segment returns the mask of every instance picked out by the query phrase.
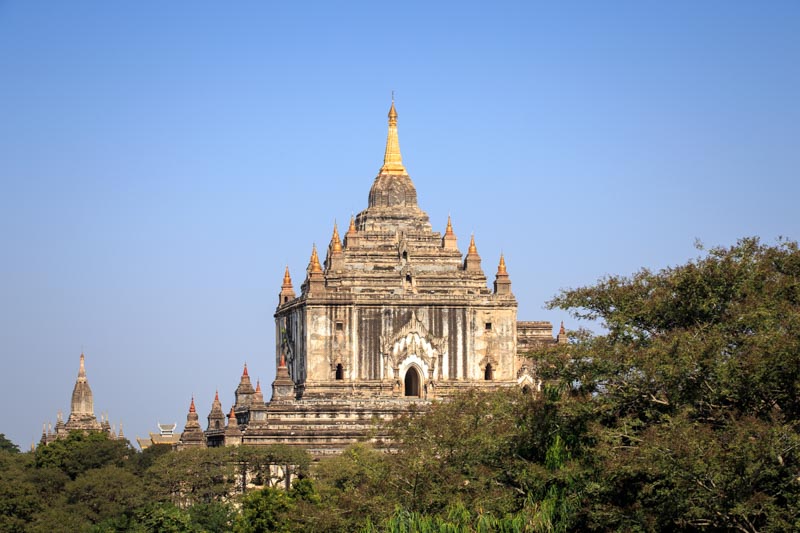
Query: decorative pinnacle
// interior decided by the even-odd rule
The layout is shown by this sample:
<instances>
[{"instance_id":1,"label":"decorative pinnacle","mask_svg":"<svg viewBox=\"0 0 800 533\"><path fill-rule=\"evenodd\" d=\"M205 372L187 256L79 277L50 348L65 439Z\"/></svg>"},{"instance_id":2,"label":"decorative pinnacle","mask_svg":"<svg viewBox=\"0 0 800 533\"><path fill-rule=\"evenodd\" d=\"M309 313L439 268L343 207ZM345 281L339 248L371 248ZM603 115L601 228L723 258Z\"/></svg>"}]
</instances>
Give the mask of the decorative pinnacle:
<instances>
[{"instance_id":1,"label":"decorative pinnacle","mask_svg":"<svg viewBox=\"0 0 800 533\"><path fill-rule=\"evenodd\" d=\"M393 100L389 111L388 118L389 129L388 132L384 159L384 163L379 172L381 173L407 175L407 171L403 165L399 144L397 129L397 114Z\"/></svg>"},{"instance_id":2,"label":"decorative pinnacle","mask_svg":"<svg viewBox=\"0 0 800 533\"><path fill-rule=\"evenodd\" d=\"M291 288L292 286L292 282L290 274L288 265L287 264L285 271L284 277L283 280L283 285L282 283L283 288Z\"/></svg>"},{"instance_id":3,"label":"decorative pinnacle","mask_svg":"<svg viewBox=\"0 0 800 533\"><path fill-rule=\"evenodd\" d=\"M342 246L338 231L338 227L335 221L334 226L333 233L331 241L331 246L332 252L337 253L342 252Z\"/></svg>"},{"instance_id":4,"label":"decorative pinnacle","mask_svg":"<svg viewBox=\"0 0 800 533\"><path fill-rule=\"evenodd\" d=\"M452 236L454 235L453 226L452 228L451 218L449 214L447 224L445 235L448 236Z\"/></svg>"},{"instance_id":5,"label":"decorative pinnacle","mask_svg":"<svg viewBox=\"0 0 800 533\"><path fill-rule=\"evenodd\" d=\"M214 402L218 402L220 401L218 395L218 391L219 390L215 391L215 397Z\"/></svg>"},{"instance_id":6,"label":"decorative pinnacle","mask_svg":"<svg viewBox=\"0 0 800 533\"><path fill-rule=\"evenodd\" d=\"M348 227L347 235L350 235L356 233L357 231L355 223L355 219L353 215L351 215L349 229Z\"/></svg>"},{"instance_id":7,"label":"decorative pinnacle","mask_svg":"<svg viewBox=\"0 0 800 533\"><path fill-rule=\"evenodd\" d=\"M192 396L190 405L189 409L189 413L196 413L196 410L194 401L194 397Z\"/></svg>"},{"instance_id":8,"label":"decorative pinnacle","mask_svg":"<svg viewBox=\"0 0 800 533\"><path fill-rule=\"evenodd\" d=\"M286 362L285 355L282 351L279 363L279 367L283 368L286 367Z\"/></svg>"},{"instance_id":9,"label":"decorative pinnacle","mask_svg":"<svg viewBox=\"0 0 800 533\"><path fill-rule=\"evenodd\" d=\"M322 269L319 260L315 244L314 244L312 248L312 254L310 260L309 266L312 273L322 273Z\"/></svg>"},{"instance_id":10,"label":"decorative pinnacle","mask_svg":"<svg viewBox=\"0 0 800 533\"><path fill-rule=\"evenodd\" d=\"M244 366L242 377L246 377L249 376L246 362L245 361Z\"/></svg>"},{"instance_id":11,"label":"decorative pinnacle","mask_svg":"<svg viewBox=\"0 0 800 533\"><path fill-rule=\"evenodd\" d=\"M565 322L561 321L560 329L559 331L559 335L563 335L566 333L564 323Z\"/></svg>"},{"instance_id":12,"label":"decorative pinnacle","mask_svg":"<svg viewBox=\"0 0 800 533\"><path fill-rule=\"evenodd\" d=\"M260 384L260 380L257 380L257 384L256 391L258 393L262 392L261 389Z\"/></svg>"},{"instance_id":13,"label":"decorative pinnacle","mask_svg":"<svg viewBox=\"0 0 800 533\"><path fill-rule=\"evenodd\" d=\"M229 416L229 420L232 422L235 422L236 418L235 417L235 413L234 408L232 405Z\"/></svg>"},{"instance_id":14,"label":"decorative pinnacle","mask_svg":"<svg viewBox=\"0 0 800 533\"><path fill-rule=\"evenodd\" d=\"M471 239L468 250L468 255L474 255L478 253L477 250L475 243L474 234L471 234Z\"/></svg>"},{"instance_id":15,"label":"decorative pinnacle","mask_svg":"<svg viewBox=\"0 0 800 533\"><path fill-rule=\"evenodd\" d=\"M501 253L498 269L497 275L507 275L507 273L506 264L504 259L504 255Z\"/></svg>"},{"instance_id":16,"label":"decorative pinnacle","mask_svg":"<svg viewBox=\"0 0 800 533\"><path fill-rule=\"evenodd\" d=\"M84 381L86 377L85 368L85 357L83 353L81 353L80 358L79 370L78 377L80 380L82 377Z\"/></svg>"}]
</instances>

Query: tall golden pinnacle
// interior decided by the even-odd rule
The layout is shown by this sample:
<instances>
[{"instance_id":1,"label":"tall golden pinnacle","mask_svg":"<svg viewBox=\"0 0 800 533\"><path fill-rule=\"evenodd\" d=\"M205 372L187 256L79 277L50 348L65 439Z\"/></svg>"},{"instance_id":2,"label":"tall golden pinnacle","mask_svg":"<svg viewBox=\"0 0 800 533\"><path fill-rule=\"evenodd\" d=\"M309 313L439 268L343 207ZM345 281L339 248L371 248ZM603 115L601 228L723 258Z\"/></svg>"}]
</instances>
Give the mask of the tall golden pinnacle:
<instances>
[{"instance_id":1,"label":"tall golden pinnacle","mask_svg":"<svg viewBox=\"0 0 800 533\"><path fill-rule=\"evenodd\" d=\"M448 236L452 236L454 235L453 226L452 228L451 218L449 214L447 224L445 235Z\"/></svg>"},{"instance_id":2,"label":"tall golden pinnacle","mask_svg":"<svg viewBox=\"0 0 800 533\"><path fill-rule=\"evenodd\" d=\"M342 246L336 222L334 224L333 233L331 241L331 249L333 253L338 253L342 252Z\"/></svg>"},{"instance_id":3,"label":"tall golden pinnacle","mask_svg":"<svg viewBox=\"0 0 800 533\"><path fill-rule=\"evenodd\" d=\"M498 269L497 275L507 275L507 273L506 264L504 259L504 255L501 253Z\"/></svg>"},{"instance_id":4,"label":"tall golden pinnacle","mask_svg":"<svg viewBox=\"0 0 800 533\"><path fill-rule=\"evenodd\" d=\"M397 113L394 104L394 98L392 102L388 116L388 122L389 126L385 154L384 159L384 163L380 170L380 173L391 174L407 175L407 171L403 165L399 144L397 129Z\"/></svg>"},{"instance_id":5,"label":"tall golden pinnacle","mask_svg":"<svg viewBox=\"0 0 800 533\"><path fill-rule=\"evenodd\" d=\"M315 245L313 245L312 252L309 265L311 273L321 273L322 271L321 265L319 259Z\"/></svg>"},{"instance_id":6,"label":"tall golden pinnacle","mask_svg":"<svg viewBox=\"0 0 800 533\"><path fill-rule=\"evenodd\" d=\"M355 219L353 215L351 215L349 229L348 227L347 235L350 235L356 233L357 231L355 223Z\"/></svg>"},{"instance_id":7,"label":"tall golden pinnacle","mask_svg":"<svg viewBox=\"0 0 800 533\"><path fill-rule=\"evenodd\" d=\"M478 253L477 248L475 244L474 234L472 234L471 239L468 250L468 255L473 255Z\"/></svg>"},{"instance_id":8,"label":"tall golden pinnacle","mask_svg":"<svg viewBox=\"0 0 800 533\"><path fill-rule=\"evenodd\" d=\"M290 274L288 264L286 267L282 285L282 288L291 288L292 286L292 282Z\"/></svg>"}]
</instances>

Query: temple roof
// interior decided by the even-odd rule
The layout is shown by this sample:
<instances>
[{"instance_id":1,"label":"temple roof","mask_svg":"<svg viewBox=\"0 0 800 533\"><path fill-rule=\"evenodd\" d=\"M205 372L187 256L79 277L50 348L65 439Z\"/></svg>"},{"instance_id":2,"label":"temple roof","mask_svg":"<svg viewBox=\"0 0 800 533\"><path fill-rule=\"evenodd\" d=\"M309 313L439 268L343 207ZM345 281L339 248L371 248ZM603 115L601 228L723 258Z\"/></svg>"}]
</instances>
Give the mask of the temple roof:
<instances>
[{"instance_id":1,"label":"temple roof","mask_svg":"<svg viewBox=\"0 0 800 533\"><path fill-rule=\"evenodd\" d=\"M431 231L428 215L418 207L416 189L402 162L397 131L397 113L393 101L389 113L389 124L384 158L384 162L370 190L367 209L361 212L356 219L356 226L361 230L395 231L395 229L425 231Z\"/></svg>"}]
</instances>

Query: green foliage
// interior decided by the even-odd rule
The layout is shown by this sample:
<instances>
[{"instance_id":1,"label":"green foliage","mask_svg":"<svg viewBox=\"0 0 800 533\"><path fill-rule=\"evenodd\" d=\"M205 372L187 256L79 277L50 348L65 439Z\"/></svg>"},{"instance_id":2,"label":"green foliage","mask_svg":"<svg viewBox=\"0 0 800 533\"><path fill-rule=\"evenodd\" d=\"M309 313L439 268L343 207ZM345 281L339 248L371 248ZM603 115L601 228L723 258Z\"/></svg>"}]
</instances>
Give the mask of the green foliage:
<instances>
[{"instance_id":1,"label":"green foliage","mask_svg":"<svg viewBox=\"0 0 800 533\"><path fill-rule=\"evenodd\" d=\"M10 440L6 438L5 434L0 433L0 452L20 453L19 447Z\"/></svg>"},{"instance_id":2,"label":"green foliage","mask_svg":"<svg viewBox=\"0 0 800 533\"><path fill-rule=\"evenodd\" d=\"M227 532L232 530L236 516L236 510L227 502L217 501L213 501L208 503L195 503L187 509L193 525L197 530L205 532Z\"/></svg>"},{"instance_id":3,"label":"green foliage","mask_svg":"<svg viewBox=\"0 0 800 533\"><path fill-rule=\"evenodd\" d=\"M731 248L716 248L688 264L655 272L643 270L630 277L609 276L592 286L565 291L549 305L570 310L576 317L601 320L609 333L597 336L580 331L569 346L539 353L541 372L571 390L571 401L561 407L564 412L585 414L586 430L579 443L594 456L583 461L588 476L577 523L586 528L638 530L699 528L779 531L797 528L800 462L797 450L800 407L800 256L796 242L782 242L773 247L763 245L756 239L744 239Z\"/></svg>"},{"instance_id":4,"label":"green foliage","mask_svg":"<svg viewBox=\"0 0 800 533\"><path fill-rule=\"evenodd\" d=\"M152 498L156 501L170 502L180 507L185 507L197 503L207 503L220 500L234 490L236 466L231 459L232 450L224 448L193 448L160 455L146 472L147 486Z\"/></svg>"},{"instance_id":5,"label":"green foliage","mask_svg":"<svg viewBox=\"0 0 800 533\"><path fill-rule=\"evenodd\" d=\"M94 524L110 519L122 516L129 518L132 510L144 504L147 499L141 479L128 471L115 466L107 466L102 468L94 469L88 471L66 486L65 491L66 503L74 514Z\"/></svg>"},{"instance_id":6,"label":"green foliage","mask_svg":"<svg viewBox=\"0 0 800 533\"><path fill-rule=\"evenodd\" d=\"M129 530L136 533L140 532L143 533L155 532L164 533L183 533L201 531L193 521L189 512L167 503L152 504L142 508L138 511L135 522Z\"/></svg>"},{"instance_id":7,"label":"green foliage","mask_svg":"<svg viewBox=\"0 0 800 533\"><path fill-rule=\"evenodd\" d=\"M251 492L245 495L242 500L242 513L234 530L239 533L285 532L294 531L289 522L290 514L294 507L292 500L285 490L268 487L261 490Z\"/></svg>"},{"instance_id":8,"label":"green foliage","mask_svg":"<svg viewBox=\"0 0 800 533\"><path fill-rule=\"evenodd\" d=\"M28 454L0 450L0 531L229 531L546 532L588 530L643 531L800 531L800 253L795 242L783 242L771 247L748 238L727 249L713 249L687 264L655 272L643 270L629 277L609 276L594 286L565 291L549 304L569 310L577 317L601 321L608 331L598 336L584 330L570 332L570 344L545 347L531 355L545 386L534 397L511 389L492 392L470 391L422 411L412 410L390 423L391 446L380 451L361 443L311 466L309 455L289 447L192 449L179 452L156 449L140 454L102 435L75 434ZM270 465L294 465L292 486L271 477Z\"/></svg>"},{"instance_id":9,"label":"green foliage","mask_svg":"<svg viewBox=\"0 0 800 533\"><path fill-rule=\"evenodd\" d=\"M237 486L242 493L249 482L254 486L282 486L289 489L288 478L275 478L272 466L282 466L284 471L290 474L300 475L307 472L310 464L310 456L303 450L284 445L273 445L260 447L241 446L231 450L230 455L231 459L236 465L239 476L237 480Z\"/></svg>"},{"instance_id":10,"label":"green foliage","mask_svg":"<svg viewBox=\"0 0 800 533\"><path fill-rule=\"evenodd\" d=\"M309 531L354 531L367 519L379 522L388 517L396 507L397 481L393 478L389 456L364 444L358 444L347 448L341 455L320 461L314 472L317 490L322 503L318 506L303 508Z\"/></svg>"},{"instance_id":11,"label":"green foliage","mask_svg":"<svg viewBox=\"0 0 800 533\"><path fill-rule=\"evenodd\" d=\"M126 440L119 440L109 439L105 433L98 432L86 433L74 431L65 439L57 440L45 446L39 446L36 450L36 465L40 468L58 468L74 480L79 475L91 469L101 468L110 465L122 466L129 457L135 453Z\"/></svg>"},{"instance_id":12,"label":"green foliage","mask_svg":"<svg viewBox=\"0 0 800 533\"><path fill-rule=\"evenodd\" d=\"M7 452L0 452L0 530L9 532L24 531L25 526L40 510L44 504L35 486L26 475L31 463L22 454Z\"/></svg>"}]
</instances>

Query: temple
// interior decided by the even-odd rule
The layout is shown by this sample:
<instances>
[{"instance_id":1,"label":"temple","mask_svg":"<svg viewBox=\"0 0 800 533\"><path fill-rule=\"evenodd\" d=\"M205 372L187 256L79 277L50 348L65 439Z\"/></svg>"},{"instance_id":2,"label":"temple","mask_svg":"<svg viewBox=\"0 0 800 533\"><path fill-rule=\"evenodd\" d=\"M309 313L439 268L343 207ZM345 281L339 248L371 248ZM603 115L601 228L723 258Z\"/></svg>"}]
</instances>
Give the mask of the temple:
<instances>
[{"instance_id":1,"label":"temple","mask_svg":"<svg viewBox=\"0 0 800 533\"><path fill-rule=\"evenodd\" d=\"M106 432L110 438L115 438L125 439L121 423L119 427L119 434L110 424L107 416L101 415L101 421L98 421L94 413L94 404L93 395L86 376L85 361L85 355L81 353L79 363L79 369L71 399L71 410L67 422L63 421L62 413L58 413L55 428L52 424L44 423L40 443L47 444L57 439L66 438L71 431L94 432Z\"/></svg>"},{"instance_id":2,"label":"temple","mask_svg":"<svg viewBox=\"0 0 800 533\"><path fill-rule=\"evenodd\" d=\"M443 234L433 230L427 213L419 207L416 189L402 161L398 134L398 115L393 101L388 116L388 133L383 163L369 191L367 208L351 218L343 239L335 223L323 262L314 245L298 294L287 266L280 289L275 317L275 358L277 370L270 401L265 404L259 383L254 390L245 365L230 414L226 418L218 394L212 406L204 441L198 438L193 401L181 446L286 444L305 447L314 455L333 453L358 440L385 438L371 421L399 416L412 404L425 405L469 388L517 387L533 391L538 385L535 373L521 353L536 344L566 341L565 334L554 339L550 322L517 322L517 305L505 259L500 253L490 290L474 234L470 237L466 255L461 252L451 218Z\"/></svg>"}]
</instances>

